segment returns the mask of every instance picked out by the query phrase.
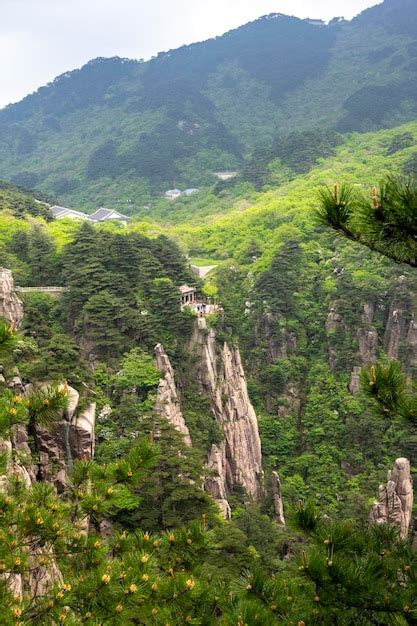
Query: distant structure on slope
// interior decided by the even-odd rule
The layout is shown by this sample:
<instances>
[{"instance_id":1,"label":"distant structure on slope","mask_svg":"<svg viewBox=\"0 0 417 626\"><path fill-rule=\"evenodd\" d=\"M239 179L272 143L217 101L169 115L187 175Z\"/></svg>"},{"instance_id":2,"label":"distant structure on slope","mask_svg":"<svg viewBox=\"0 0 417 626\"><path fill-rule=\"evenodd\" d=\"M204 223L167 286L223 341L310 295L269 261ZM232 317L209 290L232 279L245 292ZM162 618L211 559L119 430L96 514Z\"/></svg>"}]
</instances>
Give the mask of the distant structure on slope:
<instances>
[{"instance_id":1,"label":"distant structure on slope","mask_svg":"<svg viewBox=\"0 0 417 626\"><path fill-rule=\"evenodd\" d=\"M129 219L130 218L114 210L102 207L96 211L91 215L75 210L55 205L49 208L55 219L65 219L63 218L75 219L97 223L112 220L116 220L126 225L127 225Z\"/></svg>"},{"instance_id":2,"label":"distant structure on slope","mask_svg":"<svg viewBox=\"0 0 417 626\"><path fill-rule=\"evenodd\" d=\"M166 199L173 200L174 200L182 196L190 196L199 191L198 189L194 188L189 188L183 191L176 189L167 190L164 195Z\"/></svg>"},{"instance_id":3,"label":"distant structure on slope","mask_svg":"<svg viewBox=\"0 0 417 626\"><path fill-rule=\"evenodd\" d=\"M87 221L92 221L91 217L84 213L71 209L55 205L50 207L50 211L55 219L64 219L62 218L77 219Z\"/></svg>"},{"instance_id":4,"label":"distant structure on slope","mask_svg":"<svg viewBox=\"0 0 417 626\"><path fill-rule=\"evenodd\" d=\"M172 190L167 190L165 193L165 198L172 200L176 199L181 196L181 191L178 189L170 189Z\"/></svg>"},{"instance_id":5,"label":"distant structure on slope","mask_svg":"<svg viewBox=\"0 0 417 626\"><path fill-rule=\"evenodd\" d=\"M237 171L226 171L228 170L224 171L213 172L213 175L220 180L225 181L235 178L237 175Z\"/></svg>"},{"instance_id":6,"label":"distant structure on slope","mask_svg":"<svg viewBox=\"0 0 417 626\"><path fill-rule=\"evenodd\" d=\"M326 24L323 20L317 19L311 19L307 18L305 21L306 21L310 24L316 26L325 26Z\"/></svg>"},{"instance_id":7,"label":"distant structure on slope","mask_svg":"<svg viewBox=\"0 0 417 626\"><path fill-rule=\"evenodd\" d=\"M104 222L112 220L118 220L126 226L130 218L112 209L109 209L102 207L96 211L92 214L90 216L93 222Z\"/></svg>"},{"instance_id":8,"label":"distant structure on slope","mask_svg":"<svg viewBox=\"0 0 417 626\"><path fill-rule=\"evenodd\" d=\"M196 297L196 288L185 285L179 286L181 310L187 307L193 311L199 317L203 317L209 314L214 313L219 310L219 306L210 302L210 300Z\"/></svg>"},{"instance_id":9,"label":"distant structure on slope","mask_svg":"<svg viewBox=\"0 0 417 626\"><path fill-rule=\"evenodd\" d=\"M206 266L202 266L190 265L190 268L199 278L204 279L212 270L216 269L217 265Z\"/></svg>"},{"instance_id":10,"label":"distant structure on slope","mask_svg":"<svg viewBox=\"0 0 417 626\"><path fill-rule=\"evenodd\" d=\"M181 305L186 305L194 303L196 299L196 288L188 286L189 285L183 285L178 288L180 289L179 290L181 295Z\"/></svg>"}]
</instances>

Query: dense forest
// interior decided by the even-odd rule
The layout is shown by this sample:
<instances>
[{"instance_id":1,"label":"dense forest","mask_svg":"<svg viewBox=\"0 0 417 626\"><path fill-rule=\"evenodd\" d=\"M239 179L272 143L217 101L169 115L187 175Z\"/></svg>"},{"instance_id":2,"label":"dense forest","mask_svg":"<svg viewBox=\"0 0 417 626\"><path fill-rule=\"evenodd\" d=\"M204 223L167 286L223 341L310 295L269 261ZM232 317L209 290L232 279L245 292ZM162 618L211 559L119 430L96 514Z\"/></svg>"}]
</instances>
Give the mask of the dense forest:
<instances>
[{"instance_id":1,"label":"dense forest","mask_svg":"<svg viewBox=\"0 0 417 626\"><path fill-rule=\"evenodd\" d=\"M119 226L72 225L73 233L28 211L16 215L13 201L2 213L2 223L14 226L3 231L3 244L11 253L10 260L28 283L64 285L67 289L58 300L42 293L24 294L24 317L19 333L5 323L0 327L3 370L6 384L17 368L25 390L2 388L2 434L7 439L27 424L28 449L13 448L7 467L13 462L17 475L1 498L2 568L25 589L23 597L12 593L4 578L0 588L5 623L120 623L271 624L277 623L333 624L372 624L376 616L394 615L399 623L412 623L414 588L411 582L387 596L386 586L395 586L396 571L413 572L415 555L407 544L395 538L395 529L388 526L365 529L357 520L366 520L378 482L397 455L415 456L413 431L398 409L379 413L366 395L351 395L348 375L361 358L361 332L372 329L380 335L388 330L392 308L402 306L404 329L411 318L414 276L406 267L398 268L340 240L336 244L318 227L317 240L310 245L293 235L275 253L270 264L254 277L249 269L260 252L255 241L238 266L221 265L215 281L224 310L210 321L219 346L238 340L244 353L250 393L258 413L265 467L265 496L257 504L238 486L228 495L233 519L224 522L209 494L200 488L207 447L221 439L208 414L207 400L193 385L185 348L196 319L179 309L176 288L186 280L202 289L177 246L165 237L149 238ZM62 412L68 412L74 389L79 396L77 414L84 415L93 399L98 411L95 462L66 458L67 483L63 487L61 473L37 456L48 431L58 437ZM161 374L155 367L153 345L162 340L175 369L193 447L188 447L179 432L153 410ZM285 528L274 523L270 471L279 467L288 522ZM414 357L405 337L394 354L413 372ZM24 471L39 477L28 489ZM10 194L23 193L9 187L3 192L5 205ZM35 251L42 250L43 265L36 266ZM34 580L42 580L42 593L38 597ZM366 324L360 306L368 304ZM380 279L375 285L375 262ZM88 517L89 533L82 532ZM369 320L370 307L378 313Z\"/></svg>"},{"instance_id":2,"label":"dense forest","mask_svg":"<svg viewBox=\"0 0 417 626\"><path fill-rule=\"evenodd\" d=\"M335 143L334 133L362 132L394 126L415 118L416 39L417 15L414 0L387 0L381 4L365 11L350 22L336 18L327 25L276 14L269 15L212 40L165 52L146 62L115 58L93 60L82 68L64 74L18 103L7 107L0 112L0 177L30 188L38 188L53 194L63 202L90 209L111 203L130 213L150 203L168 189L206 186L214 183L213 171L245 169L254 150L270 151L283 162L294 132L325 130L331 132L318 141L324 151L320 154L314 146L308 147L309 156L301 166L296 158L296 171L306 168L318 156L325 156ZM306 136L305 143L316 144L315 136Z\"/></svg>"}]
</instances>

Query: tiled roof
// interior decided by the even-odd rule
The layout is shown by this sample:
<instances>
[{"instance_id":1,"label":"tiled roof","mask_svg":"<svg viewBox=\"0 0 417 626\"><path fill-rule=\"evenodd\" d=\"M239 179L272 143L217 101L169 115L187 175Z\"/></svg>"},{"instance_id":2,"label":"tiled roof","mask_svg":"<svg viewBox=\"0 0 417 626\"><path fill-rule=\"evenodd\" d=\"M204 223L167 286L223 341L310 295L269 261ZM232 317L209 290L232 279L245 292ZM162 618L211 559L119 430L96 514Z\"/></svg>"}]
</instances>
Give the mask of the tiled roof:
<instances>
[{"instance_id":1,"label":"tiled roof","mask_svg":"<svg viewBox=\"0 0 417 626\"><path fill-rule=\"evenodd\" d=\"M50 210L55 217L60 214L64 212L67 212L69 209L55 205L51 207L50 206Z\"/></svg>"},{"instance_id":2,"label":"tiled roof","mask_svg":"<svg viewBox=\"0 0 417 626\"><path fill-rule=\"evenodd\" d=\"M183 294L191 292L195 292L196 290L196 288L188 286L189 285L184 285L179 287L180 292Z\"/></svg>"},{"instance_id":3,"label":"tiled roof","mask_svg":"<svg viewBox=\"0 0 417 626\"><path fill-rule=\"evenodd\" d=\"M54 206L50 207L50 211L51 211L53 216L57 219L62 218L69 216L77 217L84 220L91 220L90 216L86 214L76 210L58 206L54 205Z\"/></svg>"},{"instance_id":4,"label":"tiled roof","mask_svg":"<svg viewBox=\"0 0 417 626\"><path fill-rule=\"evenodd\" d=\"M106 219L117 219L128 220L128 217L114 210L102 207L97 210L90 216L93 221L102 221Z\"/></svg>"}]
</instances>

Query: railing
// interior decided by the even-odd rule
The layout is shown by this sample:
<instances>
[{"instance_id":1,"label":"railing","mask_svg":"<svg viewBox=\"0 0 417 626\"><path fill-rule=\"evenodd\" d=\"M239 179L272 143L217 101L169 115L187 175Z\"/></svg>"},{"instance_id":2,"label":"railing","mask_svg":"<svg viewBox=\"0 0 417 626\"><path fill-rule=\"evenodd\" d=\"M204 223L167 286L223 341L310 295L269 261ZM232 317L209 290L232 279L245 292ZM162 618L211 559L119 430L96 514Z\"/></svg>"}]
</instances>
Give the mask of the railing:
<instances>
[{"instance_id":1,"label":"railing","mask_svg":"<svg viewBox=\"0 0 417 626\"><path fill-rule=\"evenodd\" d=\"M63 287L57 287L53 286L45 287L25 287L15 286L14 289L16 292L23 293L39 292L48 293L60 293L65 291L69 288Z\"/></svg>"}]
</instances>

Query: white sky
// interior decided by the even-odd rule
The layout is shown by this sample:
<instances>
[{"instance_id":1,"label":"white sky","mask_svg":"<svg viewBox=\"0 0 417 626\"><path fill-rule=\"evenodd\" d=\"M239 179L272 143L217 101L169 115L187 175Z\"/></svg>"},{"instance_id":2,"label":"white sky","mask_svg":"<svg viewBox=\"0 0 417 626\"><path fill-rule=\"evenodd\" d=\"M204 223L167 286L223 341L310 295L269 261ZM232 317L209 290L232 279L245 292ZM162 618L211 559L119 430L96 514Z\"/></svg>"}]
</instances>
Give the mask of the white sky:
<instances>
[{"instance_id":1,"label":"white sky","mask_svg":"<svg viewBox=\"0 0 417 626\"><path fill-rule=\"evenodd\" d=\"M93 58L100 56L116 56L134 58L147 58L159 52L218 35L263 15L276 12L303 17L321 18L327 20L339 15L348 19L370 6L378 4L381 0L0 0L0 107L20 99L64 72L79 67Z\"/></svg>"}]
</instances>

